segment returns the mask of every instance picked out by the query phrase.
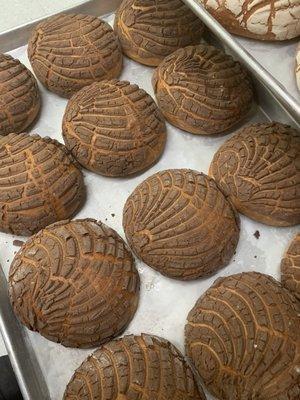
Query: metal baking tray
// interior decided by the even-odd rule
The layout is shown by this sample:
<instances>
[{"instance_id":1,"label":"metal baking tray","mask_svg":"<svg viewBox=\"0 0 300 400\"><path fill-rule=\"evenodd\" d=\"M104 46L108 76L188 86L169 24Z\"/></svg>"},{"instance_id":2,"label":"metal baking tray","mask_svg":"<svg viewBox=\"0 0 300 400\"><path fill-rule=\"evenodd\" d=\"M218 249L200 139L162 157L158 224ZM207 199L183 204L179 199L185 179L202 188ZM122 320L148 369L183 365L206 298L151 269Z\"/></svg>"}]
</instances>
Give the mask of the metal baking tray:
<instances>
[{"instance_id":1,"label":"metal baking tray","mask_svg":"<svg viewBox=\"0 0 300 400\"><path fill-rule=\"evenodd\" d=\"M241 235L236 253L228 266L212 277L191 282L182 282L169 279L136 260L141 279L141 295L139 308L134 319L125 334L145 332L165 337L171 341L184 353L184 327L187 314L198 298L213 282L217 277L250 270L255 270L273 275L278 278L280 260L288 243L296 232L298 227L282 228L267 227L241 215ZM29 331L18 323L12 312L7 294L7 283L6 279L11 261L18 249L13 243L15 239L27 240L0 232L0 261L3 270L0 274L0 325L7 349L25 400L61 400L66 385L74 371L92 350L68 349L47 340L38 334ZM79 218L92 217L108 224L124 237L122 226L122 210L127 197L140 182L157 171L169 168L191 168L207 173L210 162L215 152L225 140L233 134L203 137L185 133L168 124L168 138L165 151L158 163L141 175L126 179L106 178L84 170L85 181L88 193L86 205L77 216ZM43 104L40 117L30 130L44 136L49 136L62 142L61 127L62 118L67 101L47 91L40 85ZM244 124L261 121L276 120L300 127L276 98L254 77L257 101ZM4 48L30 68L26 53L26 46L17 47L28 40L29 30L37 21L0 36L0 50ZM152 69L125 58L124 69L121 78L138 84L153 96L153 90L151 84ZM96 0L75 8L77 12L92 13L100 16L114 11L120 1ZM104 18L112 24L113 14ZM253 235L257 230L260 234L259 240ZM217 38L211 38L216 43L220 45ZM212 396L208 395L208 400L213 400Z\"/></svg>"},{"instance_id":2,"label":"metal baking tray","mask_svg":"<svg viewBox=\"0 0 300 400\"><path fill-rule=\"evenodd\" d=\"M230 34L221 24L217 22L205 8L200 4L199 0L183 0L205 24L213 34L214 34L227 50L234 54L236 58L245 64L248 68L277 98L296 121L300 122L300 93L297 88L295 74L296 48L300 38L282 42L266 42L245 38Z\"/></svg>"}]
</instances>

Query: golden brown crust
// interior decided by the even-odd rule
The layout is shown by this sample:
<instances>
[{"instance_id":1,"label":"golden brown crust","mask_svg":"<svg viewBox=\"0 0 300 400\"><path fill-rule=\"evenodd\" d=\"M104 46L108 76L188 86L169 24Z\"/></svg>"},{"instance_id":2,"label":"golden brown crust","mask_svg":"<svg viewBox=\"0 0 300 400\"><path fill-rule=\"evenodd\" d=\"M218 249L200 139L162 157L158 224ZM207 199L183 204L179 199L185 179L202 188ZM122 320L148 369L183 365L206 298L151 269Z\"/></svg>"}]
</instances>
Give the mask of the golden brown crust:
<instances>
[{"instance_id":1,"label":"golden brown crust","mask_svg":"<svg viewBox=\"0 0 300 400\"><path fill-rule=\"evenodd\" d=\"M204 29L204 25L198 17L180 0L123 0L116 14L115 21L115 30L119 37L123 51L126 55L134 60L146 65L153 66L157 66L165 57L179 48L200 43Z\"/></svg>"},{"instance_id":2,"label":"golden brown crust","mask_svg":"<svg viewBox=\"0 0 300 400\"><path fill-rule=\"evenodd\" d=\"M94 16L79 14L60 14L49 18L41 23L33 30L28 46L28 55L33 69L37 77L47 89L57 94L68 98L83 87L88 85L96 81L117 78L121 72L122 68L122 54L119 41L112 29L107 23Z\"/></svg>"},{"instance_id":3,"label":"golden brown crust","mask_svg":"<svg viewBox=\"0 0 300 400\"><path fill-rule=\"evenodd\" d=\"M212 15L215 18L230 32L239 35L255 39L263 40L276 41L291 39L300 36L300 2L297 0L292 1L272 0L264 1L266 0L238 0L199 0Z\"/></svg>"},{"instance_id":4,"label":"golden brown crust","mask_svg":"<svg viewBox=\"0 0 300 400\"><path fill-rule=\"evenodd\" d=\"M119 235L112 229L101 223L91 219L84 220L62 221L47 227L31 238L22 248L16 256L11 267L9 277L9 290L11 302L15 313L22 322L31 330L37 331L48 339L70 347L90 348L104 343L122 332L131 320L137 308L139 289L139 278L132 255Z\"/></svg>"},{"instance_id":5,"label":"golden brown crust","mask_svg":"<svg viewBox=\"0 0 300 400\"><path fill-rule=\"evenodd\" d=\"M166 138L166 129L163 117L151 96L137 86L125 81L111 80L113 81L98 82L82 89L71 98L66 109L63 121L63 135L67 147L78 161L86 168L95 172L108 176L126 176L139 172L148 168L157 161L164 149Z\"/></svg>"},{"instance_id":6,"label":"golden brown crust","mask_svg":"<svg viewBox=\"0 0 300 400\"><path fill-rule=\"evenodd\" d=\"M281 262L281 281L284 286L300 301L300 232L294 238L290 244Z\"/></svg>"},{"instance_id":7,"label":"golden brown crust","mask_svg":"<svg viewBox=\"0 0 300 400\"><path fill-rule=\"evenodd\" d=\"M19 60L15 59L9 55L1 54L0 52L0 135L6 135L13 132L15 133L19 133L25 130L36 118L40 109L41 101L37 83L33 75Z\"/></svg>"},{"instance_id":8,"label":"golden brown crust","mask_svg":"<svg viewBox=\"0 0 300 400\"><path fill-rule=\"evenodd\" d=\"M52 223L70 217L79 210L85 199L85 189L82 174L75 160L63 145L56 141L49 138L42 138L38 135L30 135L26 133L16 134L12 133L0 139L0 231L21 235L30 235Z\"/></svg>"},{"instance_id":9,"label":"golden brown crust","mask_svg":"<svg viewBox=\"0 0 300 400\"><path fill-rule=\"evenodd\" d=\"M238 399L249 400L296 400L300 398L299 374L300 360L300 342L299 321L300 303L278 282L269 276L255 272L249 272L217 279L210 289L203 294L189 314L185 331L187 352L208 389L219 399L226 400Z\"/></svg>"},{"instance_id":10,"label":"golden brown crust","mask_svg":"<svg viewBox=\"0 0 300 400\"><path fill-rule=\"evenodd\" d=\"M191 133L205 135L214 134L226 131L244 118L251 108L253 100L253 91L250 77L244 68L230 56L215 47L206 45L198 45L180 49L164 59L155 72L153 78L153 85L159 107L167 120L177 127Z\"/></svg>"},{"instance_id":11,"label":"golden brown crust","mask_svg":"<svg viewBox=\"0 0 300 400\"><path fill-rule=\"evenodd\" d=\"M63 400L117 400L138 400L205 400L205 394L198 388L191 369L180 352L168 341L159 337L143 334L139 336L126 336L121 339L113 341L103 346L86 359L75 372L66 389Z\"/></svg>"},{"instance_id":12,"label":"golden brown crust","mask_svg":"<svg viewBox=\"0 0 300 400\"><path fill-rule=\"evenodd\" d=\"M280 123L260 123L247 126L223 144L215 155L211 164L209 173L218 183L224 192L228 195L238 211L253 219L266 224L276 226L292 226L300 223L300 137L296 130Z\"/></svg>"},{"instance_id":13,"label":"golden brown crust","mask_svg":"<svg viewBox=\"0 0 300 400\"><path fill-rule=\"evenodd\" d=\"M236 248L239 237L239 219L234 209L217 186L214 180L201 173L185 169L173 169L159 172L149 177L138 186L128 198L123 210L123 226L129 245L140 259L166 276L177 279L188 280L199 278L213 273L228 264Z\"/></svg>"}]
</instances>

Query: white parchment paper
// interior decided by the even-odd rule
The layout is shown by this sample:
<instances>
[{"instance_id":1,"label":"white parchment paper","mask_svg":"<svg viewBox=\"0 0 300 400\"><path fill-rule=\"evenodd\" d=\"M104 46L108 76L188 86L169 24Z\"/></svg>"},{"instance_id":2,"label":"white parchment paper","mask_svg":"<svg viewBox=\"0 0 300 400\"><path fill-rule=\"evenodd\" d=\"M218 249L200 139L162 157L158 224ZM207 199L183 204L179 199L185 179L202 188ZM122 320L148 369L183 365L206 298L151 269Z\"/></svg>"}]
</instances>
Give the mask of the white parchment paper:
<instances>
[{"instance_id":1,"label":"white parchment paper","mask_svg":"<svg viewBox=\"0 0 300 400\"><path fill-rule=\"evenodd\" d=\"M262 225L241 215L241 234L236 253L228 266L212 277L187 283L172 280L162 276L141 262L136 260L141 279L141 294L139 307L134 319L128 328L126 334L146 332L164 337L174 343L184 353L184 327L187 314L198 298L214 281L218 277L245 271L255 270L272 275L278 279L280 261L286 247L298 228L275 228ZM190 168L207 173L214 153L229 136L203 137L182 132L168 124L168 137L165 152L157 164L141 175L129 179L108 178L84 171L85 182L88 194L85 206L77 216L79 218L91 217L105 222L125 238L122 228L122 210L127 197L140 182L157 171L169 168ZM38 334L27 330L49 389L52 400L61 400L66 386L74 371L93 350L68 349L45 339ZM40 85L43 103L41 115L30 131L62 141L61 128L62 118L67 101L47 91ZM151 81L153 69L138 64L126 58L121 78L137 84L154 97ZM0 233L0 262L8 275L9 266L18 248L13 245L13 240L20 237ZM9 53L30 68L25 46ZM258 108L245 123L267 120L265 114ZM257 240L253 235L257 229L261 234ZM208 400L214 399L208 395ZM112 16L108 22L112 22Z\"/></svg>"}]
</instances>

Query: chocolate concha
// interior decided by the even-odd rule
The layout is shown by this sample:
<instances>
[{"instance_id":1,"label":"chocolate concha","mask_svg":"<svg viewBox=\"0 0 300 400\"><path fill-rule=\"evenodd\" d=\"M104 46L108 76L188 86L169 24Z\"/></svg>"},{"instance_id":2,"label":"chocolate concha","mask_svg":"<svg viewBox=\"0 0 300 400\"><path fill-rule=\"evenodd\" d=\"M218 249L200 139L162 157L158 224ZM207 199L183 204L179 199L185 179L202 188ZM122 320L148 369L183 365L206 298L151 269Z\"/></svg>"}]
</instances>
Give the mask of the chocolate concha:
<instances>
[{"instance_id":1,"label":"chocolate concha","mask_svg":"<svg viewBox=\"0 0 300 400\"><path fill-rule=\"evenodd\" d=\"M239 238L239 219L234 209L218 187L214 180L202 173L186 169L174 169L159 172L144 180L133 192L126 201L123 212L123 226L129 245L138 257L152 268L169 277L184 280L190 280L212 274L228 264L236 248Z\"/></svg>"},{"instance_id":2,"label":"chocolate concha","mask_svg":"<svg viewBox=\"0 0 300 400\"><path fill-rule=\"evenodd\" d=\"M36 118L40 109L41 101L38 86L36 80L33 75L19 60L15 59L9 55L1 54L0 52L0 85L1 89L0 94L0 135L6 135L13 132L15 133L19 133L25 130Z\"/></svg>"},{"instance_id":3,"label":"chocolate concha","mask_svg":"<svg viewBox=\"0 0 300 400\"><path fill-rule=\"evenodd\" d=\"M247 126L241 130L235 135L224 143L216 153L210 166L209 174L216 180L223 191L228 195L238 211L255 220L272 226L292 226L300 223L300 135L295 129L277 122L271 123L260 123Z\"/></svg>"},{"instance_id":4,"label":"chocolate concha","mask_svg":"<svg viewBox=\"0 0 300 400\"><path fill-rule=\"evenodd\" d=\"M20 250L13 261L9 275L9 290L10 298L15 314L28 329L38 332L48 339L68 347L91 348L108 341L123 331L132 318L138 305L139 283L139 277L131 254L121 237L112 229L101 223L91 219L84 220L62 221L49 226L31 238Z\"/></svg>"},{"instance_id":5,"label":"chocolate concha","mask_svg":"<svg viewBox=\"0 0 300 400\"><path fill-rule=\"evenodd\" d=\"M63 219L69 218L79 210L85 200L85 188L81 171L75 160L63 145L58 142L47 137L43 138L38 135L30 135L26 133L16 134L12 133L0 139L0 231L20 235L31 235L50 224Z\"/></svg>"},{"instance_id":6,"label":"chocolate concha","mask_svg":"<svg viewBox=\"0 0 300 400\"><path fill-rule=\"evenodd\" d=\"M122 399L132 400L136 399L174 400L205 400L205 395L197 385L191 369L180 352L167 340L146 334L139 336L126 336L120 339L109 342L96 351L83 362L80 367L76 370L67 387L64 396L64 400L109 400Z\"/></svg>"},{"instance_id":7,"label":"chocolate concha","mask_svg":"<svg viewBox=\"0 0 300 400\"><path fill-rule=\"evenodd\" d=\"M218 399L223 400L241 399L246 400L296 400L300 398L300 340L299 321L300 303L279 283L270 276L254 272L248 272L217 279L210 289L203 294L189 314L185 331L186 339L186 351L210 392Z\"/></svg>"},{"instance_id":8,"label":"chocolate concha","mask_svg":"<svg viewBox=\"0 0 300 400\"><path fill-rule=\"evenodd\" d=\"M66 109L63 121L63 135L67 147L84 167L94 172L108 176L127 176L139 172L148 168L157 161L164 149L166 138L166 129L163 117L151 96L137 86L126 81L111 80L113 81L97 82L82 89L71 98Z\"/></svg>"},{"instance_id":9,"label":"chocolate concha","mask_svg":"<svg viewBox=\"0 0 300 400\"><path fill-rule=\"evenodd\" d=\"M263 0L258 0L254 1L250 0L199 0L212 15L230 32L238 35L261 40L280 41L294 38L300 36L300 0L295 0L291 1L287 0L268 0L267 2Z\"/></svg>"},{"instance_id":10,"label":"chocolate concha","mask_svg":"<svg viewBox=\"0 0 300 400\"><path fill-rule=\"evenodd\" d=\"M36 26L31 35L28 46L28 56L35 74L47 89L61 96L68 98L83 87L96 81L117 78L122 71L122 54L119 41L109 24L94 16L79 14L59 14L48 18Z\"/></svg>"},{"instance_id":11,"label":"chocolate concha","mask_svg":"<svg viewBox=\"0 0 300 400\"><path fill-rule=\"evenodd\" d=\"M284 286L300 301L300 232L294 238L290 244L281 262L281 281Z\"/></svg>"},{"instance_id":12,"label":"chocolate concha","mask_svg":"<svg viewBox=\"0 0 300 400\"><path fill-rule=\"evenodd\" d=\"M129 57L136 61L149 66L157 66L166 56L183 47L200 43L204 30L204 25L198 17L180 0L123 0L116 14L114 27L122 46L123 52Z\"/></svg>"},{"instance_id":13,"label":"chocolate concha","mask_svg":"<svg viewBox=\"0 0 300 400\"><path fill-rule=\"evenodd\" d=\"M239 62L235 61L221 50L209 45L198 45L196 46L189 46L178 50L164 59L154 72L152 81L158 104L165 118L173 125L188 132L196 134L207 135L224 132L241 121L251 109L253 100L253 92L251 80L247 72Z\"/></svg>"}]
</instances>

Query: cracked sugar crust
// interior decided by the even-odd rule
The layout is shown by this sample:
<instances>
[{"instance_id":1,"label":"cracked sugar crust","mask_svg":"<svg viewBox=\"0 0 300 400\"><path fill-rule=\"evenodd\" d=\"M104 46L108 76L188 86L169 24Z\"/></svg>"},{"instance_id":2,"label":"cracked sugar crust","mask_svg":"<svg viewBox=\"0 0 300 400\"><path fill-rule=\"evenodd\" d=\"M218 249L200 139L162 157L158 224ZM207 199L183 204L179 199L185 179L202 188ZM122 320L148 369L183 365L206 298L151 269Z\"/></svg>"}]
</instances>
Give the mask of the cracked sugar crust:
<instances>
[{"instance_id":1,"label":"cracked sugar crust","mask_svg":"<svg viewBox=\"0 0 300 400\"><path fill-rule=\"evenodd\" d=\"M162 115L151 96L137 86L126 81L111 80L113 81L98 82L82 89L72 97L68 104L63 121L63 135L67 147L78 161L86 168L97 173L109 176L127 176L139 172L148 168L158 160L164 149L166 138L166 126Z\"/></svg>"},{"instance_id":2,"label":"cracked sugar crust","mask_svg":"<svg viewBox=\"0 0 300 400\"><path fill-rule=\"evenodd\" d=\"M139 293L139 276L134 264L134 260L124 241L115 231L102 223L91 219L63 221L54 224L41 231L30 239L17 254L11 266L9 277L9 289L10 299L15 313L24 325L31 330L36 331L51 341L58 342L68 347L88 348L97 346L109 340L122 332L133 317L137 308Z\"/></svg>"},{"instance_id":3,"label":"cracked sugar crust","mask_svg":"<svg viewBox=\"0 0 300 400\"><path fill-rule=\"evenodd\" d=\"M39 91L37 83L33 75L19 60L15 59L9 55L1 54L0 52L0 135L6 135L13 132L15 133L19 133L25 130L36 118L40 109L41 103Z\"/></svg>"},{"instance_id":4,"label":"cracked sugar crust","mask_svg":"<svg viewBox=\"0 0 300 400\"><path fill-rule=\"evenodd\" d=\"M300 301L300 232L294 238L290 244L281 262L281 281L284 286Z\"/></svg>"},{"instance_id":5,"label":"cracked sugar crust","mask_svg":"<svg viewBox=\"0 0 300 400\"><path fill-rule=\"evenodd\" d=\"M28 48L28 55L33 69L37 77L47 89L57 94L68 98L80 89L96 81L117 78L122 71L122 54L119 41L109 24L94 16L79 14L61 14L51 17L40 23L33 31L30 38Z\"/></svg>"},{"instance_id":6,"label":"cracked sugar crust","mask_svg":"<svg viewBox=\"0 0 300 400\"><path fill-rule=\"evenodd\" d=\"M133 192L126 201L123 212L123 226L129 245L141 260L164 275L176 279L189 280L210 275L228 264L236 248L239 238L239 219L234 209L218 187L214 180L202 173L186 169L173 169L159 172L144 180Z\"/></svg>"},{"instance_id":7,"label":"cracked sugar crust","mask_svg":"<svg viewBox=\"0 0 300 400\"><path fill-rule=\"evenodd\" d=\"M222 51L212 46L204 45L198 45L180 49L164 59L155 71L152 81L158 104L165 118L172 124L179 128L191 133L205 135L214 134L224 132L241 121L248 113L252 106L253 98L253 90L250 77L244 67Z\"/></svg>"},{"instance_id":8,"label":"cracked sugar crust","mask_svg":"<svg viewBox=\"0 0 300 400\"><path fill-rule=\"evenodd\" d=\"M296 80L299 91L300 91L300 43L299 43L296 54L296 72L295 70L296 76Z\"/></svg>"},{"instance_id":9,"label":"cracked sugar crust","mask_svg":"<svg viewBox=\"0 0 300 400\"><path fill-rule=\"evenodd\" d=\"M181 353L167 340L146 334L139 336L127 336L104 345L85 360L75 372L66 389L63 400L113 400L117 399L136 400L205 400L205 395L197 385L193 372Z\"/></svg>"},{"instance_id":10,"label":"cracked sugar crust","mask_svg":"<svg viewBox=\"0 0 300 400\"><path fill-rule=\"evenodd\" d=\"M72 216L80 209L85 199L85 188L82 174L75 160L63 145L58 142L47 137L43 138L38 135L30 135L26 133L16 134L12 133L0 139L0 230L12 234L29 236L52 223Z\"/></svg>"},{"instance_id":11,"label":"cracked sugar crust","mask_svg":"<svg viewBox=\"0 0 300 400\"><path fill-rule=\"evenodd\" d=\"M277 122L271 123L260 123L247 126L223 144L216 153L210 166L209 174L216 180L223 191L228 195L238 211L255 220L272 226L292 226L300 223L300 135L295 129Z\"/></svg>"},{"instance_id":12,"label":"cracked sugar crust","mask_svg":"<svg viewBox=\"0 0 300 400\"><path fill-rule=\"evenodd\" d=\"M226 400L240 399L245 400L298 400L300 396L300 365L299 302L278 282L269 276L255 272L248 272L217 279L213 285L200 297L193 309L189 313L185 330L187 355L192 361L210 392L219 399Z\"/></svg>"},{"instance_id":13,"label":"cracked sugar crust","mask_svg":"<svg viewBox=\"0 0 300 400\"><path fill-rule=\"evenodd\" d=\"M156 66L168 55L172 53L179 48L200 43L204 30L204 25L198 17L180 0L124 0L120 6L116 14L114 28L120 40L123 51L126 55L134 60L146 65L152 66Z\"/></svg>"},{"instance_id":14,"label":"cracked sugar crust","mask_svg":"<svg viewBox=\"0 0 300 400\"><path fill-rule=\"evenodd\" d=\"M300 0L271 0L267 1L263 0L199 0L214 17L227 29L232 33L243 36L261 40L281 41L294 38L300 36Z\"/></svg>"}]
</instances>

